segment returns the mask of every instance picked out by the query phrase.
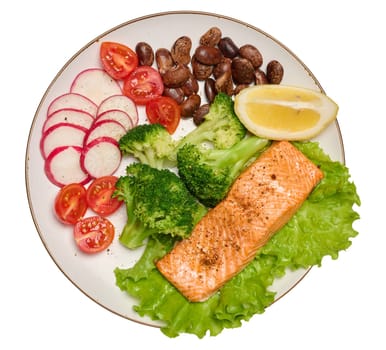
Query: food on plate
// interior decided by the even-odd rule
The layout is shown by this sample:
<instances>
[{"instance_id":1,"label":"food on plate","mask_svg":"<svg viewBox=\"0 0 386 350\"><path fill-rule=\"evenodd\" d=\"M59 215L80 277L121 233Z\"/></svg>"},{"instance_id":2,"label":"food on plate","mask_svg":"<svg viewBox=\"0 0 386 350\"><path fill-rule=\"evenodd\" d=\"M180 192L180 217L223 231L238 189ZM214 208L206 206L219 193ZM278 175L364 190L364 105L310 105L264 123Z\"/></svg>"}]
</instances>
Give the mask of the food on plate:
<instances>
[{"instance_id":1,"label":"food on plate","mask_svg":"<svg viewBox=\"0 0 386 350\"><path fill-rule=\"evenodd\" d=\"M173 134L176 130L179 124L181 117L181 113L180 108L175 100L169 97L165 96L159 96L149 101L146 105L146 114L149 121L151 124L157 123L163 125L170 134Z\"/></svg>"},{"instance_id":2,"label":"food on plate","mask_svg":"<svg viewBox=\"0 0 386 350\"><path fill-rule=\"evenodd\" d=\"M163 82L159 72L154 68L150 66L139 66L131 72L128 77L124 79L123 86L123 94L130 98L138 105L145 105L147 102L155 97L162 95L164 88Z\"/></svg>"},{"instance_id":3,"label":"food on plate","mask_svg":"<svg viewBox=\"0 0 386 350\"><path fill-rule=\"evenodd\" d=\"M100 49L100 58L104 68L107 73L113 78L118 80L126 78L138 65L138 58L136 53L130 48L120 43L114 42L102 42Z\"/></svg>"},{"instance_id":4,"label":"food on plate","mask_svg":"<svg viewBox=\"0 0 386 350\"><path fill-rule=\"evenodd\" d=\"M98 253L108 248L114 239L115 231L114 225L107 218L99 216L90 216L77 221L74 226L73 233L75 241L79 249L84 252L89 254L93 254Z\"/></svg>"},{"instance_id":5,"label":"food on plate","mask_svg":"<svg viewBox=\"0 0 386 350\"><path fill-rule=\"evenodd\" d=\"M250 132L258 136L274 140L308 140L316 136L322 131L336 118L338 111L338 106L333 100L323 93L314 90L292 86L278 85L260 85L246 88L241 91L235 98L235 112L240 120Z\"/></svg>"},{"instance_id":6,"label":"food on plate","mask_svg":"<svg viewBox=\"0 0 386 350\"><path fill-rule=\"evenodd\" d=\"M75 78L72 83L70 87L70 93L76 93L81 95L87 98L93 102L98 105L104 100L109 97L114 95L118 95L122 93L121 87L117 81L107 74L105 70L100 68L89 68L80 72Z\"/></svg>"},{"instance_id":7,"label":"food on plate","mask_svg":"<svg viewBox=\"0 0 386 350\"><path fill-rule=\"evenodd\" d=\"M187 143L178 150L177 155L177 163L178 173L191 193L197 197L203 204L209 207L213 207L219 203L226 195L230 187L236 179L250 162L259 156L261 151L269 144L269 140L249 135L231 147L226 149L217 149L199 146Z\"/></svg>"},{"instance_id":8,"label":"food on plate","mask_svg":"<svg viewBox=\"0 0 386 350\"><path fill-rule=\"evenodd\" d=\"M62 187L56 196L54 206L55 213L57 218L63 223L73 225L82 218L85 214L87 210L86 190L84 186L79 183L72 183Z\"/></svg>"},{"instance_id":9,"label":"food on plate","mask_svg":"<svg viewBox=\"0 0 386 350\"><path fill-rule=\"evenodd\" d=\"M157 123L153 124L142 124L128 131L119 141L119 146L121 151L125 155L133 156L142 163L158 169L166 167L175 163L175 143L168 132L165 127L160 124Z\"/></svg>"},{"instance_id":10,"label":"food on plate","mask_svg":"<svg viewBox=\"0 0 386 350\"><path fill-rule=\"evenodd\" d=\"M212 144L218 149L230 147L241 140L246 134L246 130L236 115L233 108L233 101L231 97L223 93L219 93L211 105L209 111L205 116L205 121L188 133L180 140L179 140L177 148L181 147L185 144L191 144L198 145L208 142Z\"/></svg>"},{"instance_id":11,"label":"food on plate","mask_svg":"<svg viewBox=\"0 0 386 350\"><path fill-rule=\"evenodd\" d=\"M323 177L323 173L297 149L288 142L282 141L271 145L251 166L246 169L234 183L225 199L207 213L194 228L190 236L176 245L172 250L155 264L162 274L190 301L204 301L225 283L239 272L253 259L257 252L271 237L274 233L284 226L300 207L313 189Z\"/></svg>"},{"instance_id":12,"label":"food on plate","mask_svg":"<svg viewBox=\"0 0 386 350\"><path fill-rule=\"evenodd\" d=\"M164 234L183 238L188 236L196 223L206 212L206 208L194 197L189 193L181 179L174 173L168 169L159 170L148 165L140 163L133 163L127 167L126 171L127 175L119 178L116 184L116 188L115 197L125 202L127 215L127 222L118 240L128 248L132 249L143 245L146 239L154 234Z\"/></svg>"},{"instance_id":13,"label":"food on plate","mask_svg":"<svg viewBox=\"0 0 386 350\"><path fill-rule=\"evenodd\" d=\"M49 105L47 109L47 118L56 111L63 109L74 109L83 111L95 117L97 112L97 105L85 96L75 93L67 92L61 95L60 95L53 100Z\"/></svg>"},{"instance_id":14,"label":"food on plate","mask_svg":"<svg viewBox=\"0 0 386 350\"><path fill-rule=\"evenodd\" d=\"M92 210L97 214L103 216L108 216L112 214L117 211L123 202L112 196L116 189L115 185L118 179L116 176L103 176L93 180L89 185L86 192L86 199L88 207Z\"/></svg>"}]
</instances>

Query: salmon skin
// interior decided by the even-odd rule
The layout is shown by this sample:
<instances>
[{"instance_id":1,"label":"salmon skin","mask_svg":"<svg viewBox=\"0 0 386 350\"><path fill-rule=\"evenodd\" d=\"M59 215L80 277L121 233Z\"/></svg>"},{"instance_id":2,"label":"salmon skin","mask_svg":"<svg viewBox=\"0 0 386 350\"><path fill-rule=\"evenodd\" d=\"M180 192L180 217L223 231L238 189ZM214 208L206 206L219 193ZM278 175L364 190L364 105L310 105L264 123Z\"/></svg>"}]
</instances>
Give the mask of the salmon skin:
<instances>
[{"instance_id":1,"label":"salmon skin","mask_svg":"<svg viewBox=\"0 0 386 350\"><path fill-rule=\"evenodd\" d=\"M225 199L207 213L195 227L189 237L177 243L173 249L156 263L158 269L164 277L178 289L189 301L194 302L204 301L217 291L221 286L238 273L254 258L258 250L271 238L273 234L286 224L299 208L313 189L323 177L323 172L288 141L279 141L273 143L263 154L242 173L234 183Z\"/></svg>"}]
</instances>

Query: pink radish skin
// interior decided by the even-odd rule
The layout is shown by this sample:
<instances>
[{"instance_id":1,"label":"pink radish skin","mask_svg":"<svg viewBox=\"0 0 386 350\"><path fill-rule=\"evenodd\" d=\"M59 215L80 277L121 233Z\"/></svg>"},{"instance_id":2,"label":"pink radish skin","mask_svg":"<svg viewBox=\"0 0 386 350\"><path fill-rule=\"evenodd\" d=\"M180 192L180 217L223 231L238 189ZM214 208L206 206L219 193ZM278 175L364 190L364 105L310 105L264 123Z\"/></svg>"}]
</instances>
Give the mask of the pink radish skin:
<instances>
[{"instance_id":1,"label":"pink radish skin","mask_svg":"<svg viewBox=\"0 0 386 350\"><path fill-rule=\"evenodd\" d=\"M114 120L118 122L125 128L126 132L132 128L134 127L132 120L129 115L125 112L121 110L107 110L101 114L96 118L94 123L97 123L103 120Z\"/></svg>"},{"instance_id":2,"label":"pink radish skin","mask_svg":"<svg viewBox=\"0 0 386 350\"><path fill-rule=\"evenodd\" d=\"M102 120L93 124L87 133L84 139L84 145L88 144L94 140L100 137L109 137L117 141L124 135L126 134L126 130L124 126L118 122L114 120Z\"/></svg>"},{"instance_id":3,"label":"pink radish skin","mask_svg":"<svg viewBox=\"0 0 386 350\"><path fill-rule=\"evenodd\" d=\"M50 152L56 148L62 146L76 146L83 147L84 138L87 132L86 128L68 123L60 123L51 127L44 132L41 139L40 144L40 148L42 155L45 159L49 156Z\"/></svg>"},{"instance_id":4,"label":"pink radish skin","mask_svg":"<svg viewBox=\"0 0 386 350\"><path fill-rule=\"evenodd\" d=\"M121 110L125 112L129 115L132 120L134 126L138 125L138 112L137 107L133 100L128 97L124 95L120 94L121 95L114 95L109 97L102 101L98 108L97 113L97 117L106 111L111 110Z\"/></svg>"},{"instance_id":5,"label":"pink radish skin","mask_svg":"<svg viewBox=\"0 0 386 350\"><path fill-rule=\"evenodd\" d=\"M76 76L71 85L70 90L71 93L77 93L84 96L88 98L92 101L99 106L102 101L111 96L116 95L122 94L121 88L117 81L110 77L103 69L97 68L90 68L82 71Z\"/></svg>"},{"instance_id":6,"label":"pink radish skin","mask_svg":"<svg viewBox=\"0 0 386 350\"><path fill-rule=\"evenodd\" d=\"M80 110L88 113L95 118L96 116L98 106L92 101L88 98L82 95L75 93L65 93L55 98L50 104L47 110L47 118L56 111L62 109L69 109L67 108L73 109Z\"/></svg>"},{"instance_id":7,"label":"pink radish skin","mask_svg":"<svg viewBox=\"0 0 386 350\"><path fill-rule=\"evenodd\" d=\"M49 155L45 162L45 168L44 168L47 178L55 185L61 187L71 183L78 183L85 184L91 180L90 175L83 171L80 165L80 159L83 148L78 146L62 146L54 149Z\"/></svg>"},{"instance_id":8,"label":"pink radish skin","mask_svg":"<svg viewBox=\"0 0 386 350\"><path fill-rule=\"evenodd\" d=\"M121 152L119 148L118 142L114 139L109 137L99 137L84 147L81 155L80 162L83 171L88 173L92 178L99 178L97 177L112 175L118 168L120 164L121 160Z\"/></svg>"},{"instance_id":9,"label":"pink radish skin","mask_svg":"<svg viewBox=\"0 0 386 350\"><path fill-rule=\"evenodd\" d=\"M61 123L68 123L80 126L89 129L94 121L94 117L90 114L84 111L71 108L67 108L65 109L61 109L56 111L49 115L45 122L43 126L43 132L44 132L54 125Z\"/></svg>"}]
</instances>

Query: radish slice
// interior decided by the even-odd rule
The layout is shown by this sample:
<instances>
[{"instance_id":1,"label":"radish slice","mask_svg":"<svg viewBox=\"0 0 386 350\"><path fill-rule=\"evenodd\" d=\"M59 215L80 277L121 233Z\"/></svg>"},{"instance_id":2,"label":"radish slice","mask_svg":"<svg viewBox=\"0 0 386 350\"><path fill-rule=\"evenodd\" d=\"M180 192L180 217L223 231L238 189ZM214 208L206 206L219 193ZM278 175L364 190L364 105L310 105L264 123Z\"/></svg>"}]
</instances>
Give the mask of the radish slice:
<instances>
[{"instance_id":1,"label":"radish slice","mask_svg":"<svg viewBox=\"0 0 386 350\"><path fill-rule=\"evenodd\" d=\"M90 114L95 118L97 111L97 105L88 98L82 95L75 93L66 93L59 96L54 99L50 104L47 110L47 116L49 116L56 111L61 109L68 108L80 110L86 112Z\"/></svg>"},{"instance_id":2,"label":"radish slice","mask_svg":"<svg viewBox=\"0 0 386 350\"><path fill-rule=\"evenodd\" d=\"M45 160L51 152L56 148L62 146L83 146L84 137L85 137L87 130L86 128L68 123L59 123L51 127L44 132L41 139L40 146L41 152Z\"/></svg>"},{"instance_id":3,"label":"radish slice","mask_svg":"<svg viewBox=\"0 0 386 350\"><path fill-rule=\"evenodd\" d=\"M125 128L126 132L132 128L134 127L133 122L129 115L125 112L117 109L118 110L108 110L99 115L95 120L95 123L99 122L103 120L113 120L118 122Z\"/></svg>"},{"instance_id":4,"label":"radish slice","mask_svg":"<svg viewBox=\"0 0 386 350\"><path fill-rule=\"evenodd\" d=\"M103 69L97 68L90 68L82 71L76 76L72 83L70 90L71 93L77 93L82 95L88 98L92 101L97 105L110 96L122 94L121 88L117 81L110 77Z\"/></svg>"},{"instance_id":5,"label":"radish slice","mask_svg":"<svg viewBox=\"0 0 386 350\"><path fill-rule=\"evenodd\" d=\"M117 141L109 137L101 137L96 139L95 139L84 148L80 160L81 166L85 172L87 172L91 177L96 178L104 176L112 175L118 168L120 164L121 160L121 152Z\"/></svg>"},{"instance_id":6,"label":"radish slice","mask_svg":"<svg viewBox=\"0 0 386 350\"><path fill-rule=\"evenodd\" d=\"M80 159L83 148L76 146L62 146L56 148L50 153L45 162L45 172L49 180L54 184L60 187L72 183L77 183L86 184L90 180L90 176L85 172L83 170L80 165Z\"/></svg>"},{"instance_id":7,"label":"radish slice","mask_svg":"<svg viewBox=\"0 0 386 350\"><path fill-rule=\"evenodd\" d=\"M124 135L126 134L126 130L124 126L118 122L114 120L103 120L95 123L93 125L89 130L86 135L84 141L84 145L88 144L94 140L100 137L109 137L117 141Z\"/></svg>"},{"instance_id":8,"label":"radish slice","mask_svg":"<svg viewBox=\"0 0 386 350\"><path fill-rule=\"evenodd\" d=\"M124 95L114 95L109 97L102 101L98 108L97 115L98 116L104 112L108 110L121 110L125 112L129 115L133 122L134 126L138 124L138 112L137 107L133 100L128 97Z\"/></svg>"},{"instance_id":9,"label":"radish slice","mask_svg":"<svg viewBox=\"0 0 386 350\"><path fill-rule=\"evenodd\" d=\"M94 121L94 117L88 113L83 111L70 108L62 109L56 111L49 115L45 122L43 126L43 132L44 132L54 125L61 123L68 123L81 126L85 128L90 128Z\"/></svg>"}]
</instances>

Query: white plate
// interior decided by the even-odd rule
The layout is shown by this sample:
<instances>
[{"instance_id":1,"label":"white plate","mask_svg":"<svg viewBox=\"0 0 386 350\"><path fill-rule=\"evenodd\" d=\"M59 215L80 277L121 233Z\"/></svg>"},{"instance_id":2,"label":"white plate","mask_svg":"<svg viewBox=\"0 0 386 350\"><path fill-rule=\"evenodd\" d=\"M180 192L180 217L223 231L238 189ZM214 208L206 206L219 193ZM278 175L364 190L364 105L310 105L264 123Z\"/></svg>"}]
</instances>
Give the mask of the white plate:
<instances>
[{"instance_id":1,"label":"white plate","mask_svg":"<svg viewBox=\"0 0 386 350\"><path fill-rule=\"evenodd\" d=\"M295 85L322 91L321 86L310 71L289 49L266 33L255 27L232 18L215 14L189 11L161 13L139 18L122 24L97 37L78 52L65 64L49 86L40 103L32 123L26 154L26 179L28 199L32 215L38 232L43 243L53 260L70 281L96 303L121 316L137 322L155 326L159 323L141 317L132 310L135 301L116 287L113 270L117 267L123 268L132 266L140 256L141 250L132 252L121 246L117 240L119 233L125 222L125 210L123 209L111 217L117 231L116 239L107 251L92 256L83 254L77 249L73 241L71 228L60 224L55 218L53 212L53 203L59 188L50 183L43 172L44 162L39 149L42 128L48 105L56 97L63 93L68 92L73 79L82 69L100 66L98 53L101 41L114 41L123 43L133 48L140 41L147 41L154 49L162 47L170 48L176 39L183 35L188 35L196 46L201 35L214 25L222 30L223 36L230 36L237 45L252 44L259 48L264 58L263 68L271 59L277 59L285 68L283 84ZM337 121L328 127L317 139L325 151L335 160L344 162L343 144ZM277 292L277 299L283 296L306 275L306 269L287 273L285 277L275 282L272 288ZM183 122L178 131L177 137L190 130L193 125L189 122ZM123 175L126 164L124 162L115 175ZM145 119L144 111L140 108L140 121Z\"/></svg>"}]
</instances>

